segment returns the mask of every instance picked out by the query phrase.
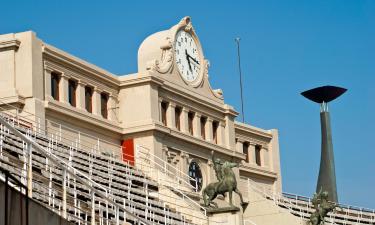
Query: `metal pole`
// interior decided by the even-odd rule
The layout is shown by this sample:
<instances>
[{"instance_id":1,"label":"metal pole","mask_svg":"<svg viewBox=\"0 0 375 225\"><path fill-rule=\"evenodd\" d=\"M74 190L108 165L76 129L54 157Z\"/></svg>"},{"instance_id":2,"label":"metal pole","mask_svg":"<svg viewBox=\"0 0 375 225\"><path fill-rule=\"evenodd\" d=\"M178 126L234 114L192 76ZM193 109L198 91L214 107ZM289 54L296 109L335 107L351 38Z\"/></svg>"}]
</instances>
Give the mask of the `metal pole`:
<instances>
[{"instance_id":1,"label":"metal pole","mask_svg":"<svg viewBox=\"0 0 375 225\"><path fill-rule=\"evenodd\" d=\"M244 114L243 99L243 94L242 75L241 65L240 56L240 38L238 37L239 38L235 38L235 40L237 44L238 61L239 72L240 78L240 85L241 101L241 105L242 119L243 124L245 120Z\"/></svg>"}]
</instances>

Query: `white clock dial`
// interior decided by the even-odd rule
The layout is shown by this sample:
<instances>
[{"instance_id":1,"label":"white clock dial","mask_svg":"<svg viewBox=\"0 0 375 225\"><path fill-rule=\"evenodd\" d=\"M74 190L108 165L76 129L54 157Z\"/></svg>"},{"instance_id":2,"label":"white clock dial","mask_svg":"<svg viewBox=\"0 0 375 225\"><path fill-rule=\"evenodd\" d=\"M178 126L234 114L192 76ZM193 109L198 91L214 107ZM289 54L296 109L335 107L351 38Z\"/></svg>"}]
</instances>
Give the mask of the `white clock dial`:
<instances>
[{"instance_id":1,"label":"white clock dial","mask_svg":"<svg viewBox=\"0 0 375 225\"><path fill-rule=\"evenodd\" d=\"M191 82L196 81L199 76L201 68L201 63L197 45L194 39L190 33L183 31L185 30L181 30L177 32L175 42L175 55L176 63L181 75L186 81Z\"/></svg>"}]
</instances>

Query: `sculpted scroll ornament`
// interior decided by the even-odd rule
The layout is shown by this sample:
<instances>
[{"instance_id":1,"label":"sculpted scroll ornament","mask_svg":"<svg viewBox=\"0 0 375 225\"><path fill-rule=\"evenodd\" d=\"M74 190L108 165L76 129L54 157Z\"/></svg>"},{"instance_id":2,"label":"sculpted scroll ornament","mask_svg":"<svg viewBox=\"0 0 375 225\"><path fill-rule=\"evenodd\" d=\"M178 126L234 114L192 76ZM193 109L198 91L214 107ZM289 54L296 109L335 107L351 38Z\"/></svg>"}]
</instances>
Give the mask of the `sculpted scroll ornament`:
<instances>
[{"instance_id":1,"label":"sculpted scroll ornament","mask_svg":"<svg viewBox=\"0 0 375 225\"><path fill-rule=\"evenodd\" d=\"M173 52L172 43L171 39L168 37L167 39L166 37L165 43L160 47L162 50L161 60L153 60L148 63L149 64L147 68L148 70L158 72L162 74L164 74L172 71L173 65L174 56Z\"/></svg>"}]
</instances>

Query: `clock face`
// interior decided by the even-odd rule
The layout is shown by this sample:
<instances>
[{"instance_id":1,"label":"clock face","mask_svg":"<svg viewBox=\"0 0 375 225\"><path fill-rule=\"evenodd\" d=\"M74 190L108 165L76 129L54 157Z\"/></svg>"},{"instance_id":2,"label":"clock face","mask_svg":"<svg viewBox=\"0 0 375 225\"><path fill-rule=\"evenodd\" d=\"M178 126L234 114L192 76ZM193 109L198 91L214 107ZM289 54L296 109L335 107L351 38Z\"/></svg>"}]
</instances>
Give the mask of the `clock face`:
<instances>
[{"instance_id":1,"label":"clock face","mask_svg":"<svg viewBox=\"0 0 375 225\"><path fill-rule=\"evenodd\" d=\"M201 63L199 51L196 43L194 39L190 33L183 31L185 30L181 30L177 32L175 42L175 57L177 66L183 79L188 82L192 82L196 81L199 76L201 68Z\"/></svg>"}]
</instances>

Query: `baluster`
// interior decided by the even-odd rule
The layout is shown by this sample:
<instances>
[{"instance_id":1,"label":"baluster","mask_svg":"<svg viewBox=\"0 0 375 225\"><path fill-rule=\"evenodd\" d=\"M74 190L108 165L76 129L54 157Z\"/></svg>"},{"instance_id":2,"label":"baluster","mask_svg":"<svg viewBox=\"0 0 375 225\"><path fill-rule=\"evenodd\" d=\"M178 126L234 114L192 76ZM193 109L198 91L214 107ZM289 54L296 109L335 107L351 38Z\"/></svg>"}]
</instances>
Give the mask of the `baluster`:
<instances>
[{"instance_id":1,"label":"baluster","mask_svg":"<svg viewBox=\"0 0 375 225\"><path fill-rule=\"evenodd\" d=\"M0 124L0 134L1 132L0 139L0 158L4 157L3 156L3 148L4 132L4 125L2 124Z\"/></svg>"},{"instance_id":2,"label":"baluster","mask_svg":"<svg viewBox=\"0 0 375 225\"><path fill-rule=\"evenodd\" d=\"M62 197L63 213L62 217L66 219L67 217L67 192L66 194L67 190L66 188L67 184L67 172L65 168L63 171L63 194L62 192L63 196Z\"/></svg>"},{"instance_id":3,"label":"baluster","mask_svg":"<svg viewBox=\"0 0 375 225\"><path fill-rule=\"evenodd\" d=\"M28 195L29 198L32 198L32 181L33 177L32 170L32 146L30 142L28 145L27 143L28 157L28 162L27 179Z\"/></svg>"},{"instance_id":4,"label":"baluster","mask_svg":"<svg viewBox=\"0 0 375 225\"><path fill-rule=\"evenodd\" d=\"M95 194L93 189L91 189L91 224L94 225L95 223Z\"/></svg>"}]
</instances>

